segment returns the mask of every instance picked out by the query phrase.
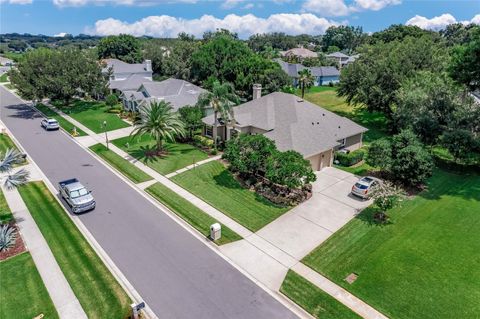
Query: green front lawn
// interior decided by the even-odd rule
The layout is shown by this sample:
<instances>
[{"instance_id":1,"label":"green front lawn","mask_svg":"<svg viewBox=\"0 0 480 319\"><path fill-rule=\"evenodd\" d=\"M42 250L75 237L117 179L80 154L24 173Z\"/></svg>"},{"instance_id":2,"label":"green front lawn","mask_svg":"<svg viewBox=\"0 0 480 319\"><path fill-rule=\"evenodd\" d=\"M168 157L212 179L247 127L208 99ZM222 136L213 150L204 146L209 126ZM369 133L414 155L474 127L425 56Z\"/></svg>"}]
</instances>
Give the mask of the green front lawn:
<instances>
[{"instance_id":1,"label":"green front lawn","mask_svg":"<svg viewBox=\"0 0 480 319\"><path fill-rule=\"evenodd\" d=\"M379 138L386 136L387 134L386 120L383 114L378 112L369 112L362 108L350 106L345 100L346 99L336 96L336 87L315 87L310 89L308 93L305 93L305 99L324 108L337 114L348 118L360 125L361 125L369 129L364 135L363 142L367 144ZM297 91L297 95L301 95L301 93Z\"/></svg>"},{"instance_id":2,"label":"green front lawn","mask_svg":"<svg viewBox=\"0 0 480 319\"><path fill-rule=\"evenodd\" d=\"M0 152L1 154L5 154L5 150L14 148L12 149L18 150L18 149L10 137L6 134L0 133Z\"/></svg>"},{"instance_id":3,"label":"green front lawn","mask_svg":"<svg viewBox=\"0 0 480 319\"><path fill-rule=\"evenodd\" d=\"M351 292L391 318L477 318L480 311L480 175L458 175L437 169L428 183L428 189L390 212L392 224L384 226L377 226L372 223L372 209L368 208L305 258L303 262ZM351 273L358 273L358 279L351 285L343 280Z\"/></svg>"},{"instance_id":4,"label":"green front lawn","mask_svg":"<svg viewBox=\"0 0 480 319\"><path fill-rule=\"evenodd\" d=\"M270 202L256 193L242 187L229 171L219 161L212 161L173 177L172 180L181 186L202 199L252 231L256 231L274 220L287 211L290 207L280 207Z\"/></svg>"},{"instance_id":5,"label":"green front lawn","mask_svg":"<svg viewBox=\"0 0 480 319\"><path fill-rule=\"evenodd\" d=\"M74 126L73 124L54 111L52 109L41 103L38 103L35 107L41 112L42 112L44 116L48 118L52 118L56 119L61 127L62 128L67 132L71 134L73 132ZM77 132L77 136L86 136L87 134L79 128L78 127L76 128Z\"/></svg>"},{"instance_id":6,"label":"green front lawn","mask_svg":"<svg viewBox=\"0 0 480 319\"><path fill-rule=\"evenodd\" d=\"M153 178L114 152L107 149L104 145L99 143L90 147L91 150L101 157L110 164L135 183L139 183L148 181Z\"/></svg>"},{"instance_id":7,"label":"green front lawn","mask_svg":"<svg viewBox=\"0 0 480 319\"><path fill-rule=\"evenodd\" d=\"M285 279L282 284L280 291L316 318L323 319L359 319L362 318L347 307L326 293L292 270L289 270Z\"/></svg>"},{"instance_id":8,"label":"green front lawn","mask_svg":"<svg viewBox=\"0 0 480 319\"><path fill-rule=\"evenodd\" d=\"M189 144L175 143L166 143L165 146L167 153L161 157L157 156L146 156L146 152L151 152L155 150L156 146L156 142L148 135L145 135L135 138L128 136L118 139L112 141L112 143L143 163L161 174L168 174L197 162L208 158L208 154Z\"/></svg>"},{"instance_id":9,"label":"green front lawn","mask_svg":"<svg viewBox=\"0 0 480 319\"><path fill-rule=\"evenodd\" d=\"M104 132L103 121L107 122L106 130L110 131L130 126L116 114L106 112L110 108L102 102L90 102L78 100L72 103L69 106L61 105L55 102L55 106L62 110L65 113L81 123L97 134Z\"/></svg>"},{"instance_id":10,"label":"green front lawn","mask_svg":"<svg viewBox=\"0 0 480 319\"><path fill-rule=\"evenodd\" d=\"M1 75L0 78L0 83L4 83L9 82L8 78L7 73L5 73Z\"/></svg>"},{"instance_id":11,"label":"green front lawn","mask_svg":"<svg viewBox=\"0 0 480 319\"><path fill-rule=\"evenodd\" d=\"M125 318L129 311L130 299L109 271L54 197L42 182L31 182L19 188L20 194L31 214L46 240L66 278L89 318Z\"/></svg>"},{"instance_id":12,"label":"green front lawn","mask_svg":"<svg viewBox=\"0 0 480 319\"><path fill-rule=\"evenodd\" d=\"M1 262L0 263L0 318L31 319L43 313L45 319L58 318L58 315L30 254L26 252Z\"/></svg>"},{"instance_id":13,"label":"green front lawn","mask_svg":"<svg viewBox=\"0 0 480 319\"><path fill-rule=\"evenodd\" d=\"M9 221L13 219L13 216L7 202L3 193L3 191L0 187L0 224L9 222Z\"/></svg>"},{"instance_id":14,"label":"green front lawn","mask_svg":"<svg viewBox=\"0 0 480 319\"><path fill-rule=\"evenodd\" d=\"M197 207L192 204L187 200L178 195L160 183L156 183L146 189L147 192L160 202L169 208L180 217L191 225L206 237L208 237L210 233L210 225L219 222ZM222 233L221 239L215 242L219 245L221 245L242 239L243 238L227 227L222 225L221 233Z\"/></svg>"}]
</instances>

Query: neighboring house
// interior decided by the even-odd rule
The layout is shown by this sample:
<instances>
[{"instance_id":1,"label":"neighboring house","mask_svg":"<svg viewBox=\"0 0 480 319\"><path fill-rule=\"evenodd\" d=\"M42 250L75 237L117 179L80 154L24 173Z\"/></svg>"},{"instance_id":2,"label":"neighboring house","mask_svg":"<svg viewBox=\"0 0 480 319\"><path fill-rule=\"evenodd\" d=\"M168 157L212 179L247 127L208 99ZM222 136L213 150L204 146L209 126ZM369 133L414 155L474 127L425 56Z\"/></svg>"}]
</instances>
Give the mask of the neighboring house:
<instances>
[{"instance_id":1,"label":"neighboring house","mask_svg":"<svg viewBox=\"0 0 480 319\"><path fill-rule=\"evenodd\" d=\"M333 52L335 53L327 54L326 56L328 59L333 60L338 63L338 64L340 68L352 63L360 56L358 54L356 55L349 56L340 52Z\"/></svg>"},{"instance_id":2,"label":"neighboring house","mask_svg":"<svg viewBox=\"0 0 480 319\"><path fill-rule=\"evenodd\" d=\"M339 83L340 73L336 68L331 66L325 67L306 67L300 64L294 64L288 63L280 59L276 59L277 63L279 63L281 67L289 76L292 80L292 86L297 87L299 83L298 79L299 77L298 72L304 69L309 69L315 79L314 82L314 86L319 86L332 84Z\"/></svg>"},{"instance_id":3,"label":"neighboring house","mask_svg":"<svg viewBox=\"0 0 480 319\"><path fill-rule=\"evenodd\" d=\"M109 75L109 88L113 91L121 92L127 90L137 90L143 82L152 81L152 66L150 60L146 60L142 63L130 64L117 59L106 59L102 61L106 64L102 70L102 74Z\"/></svg>"},{"instance_id":4,"label":"neighboring house","mask_svg":"<svg viewBox=\"0 0 480 319\"><path fill-rule=\"evenodd\" d=\"M143 82L136 90L124 90L120 97L126 110L131 111L138 111L138 108L152 101L162 101L170 102L175 111L184 106L196 104L201 93L205 92L205 90L197 86L186 81L172 78L160 82L152 81Z\"/></svg>"},{"instance_id":5,"label":"neighboring house","mask_svg":"<svg viewBox=\"0 0 480 319\"><path fill-rule=\"evenodd\" d=\"M284 57L296 57L302 60L306 58L317 58L318 54L317 53L305 48L294 48L289 50L280 52L280 55Z\"/></svg>"},{"instance_id":6,"label":"neighboring house","mask_svg":"<svg viewBox=\"0 0 480 319\"><path fill-rule=\"evenodd\" d=\"M218 122L218 131L214 133L214 116L210 115L203 118L204 128L204 135L224 141L239 133L254 134L261 134L274 141L280 151L294 150L302 154L305 159L309 160L314 170L320 170L325 167L331 166L333 162L334 151L343 148L354 150L360 148L362 144L363 133L368 130L346 118L335 114L305 100L295 95L280 92L276 92L255 99L234 108L236 122L234 127L230 124L226 125L220 118Z\"/></svg>"}]
</instances>

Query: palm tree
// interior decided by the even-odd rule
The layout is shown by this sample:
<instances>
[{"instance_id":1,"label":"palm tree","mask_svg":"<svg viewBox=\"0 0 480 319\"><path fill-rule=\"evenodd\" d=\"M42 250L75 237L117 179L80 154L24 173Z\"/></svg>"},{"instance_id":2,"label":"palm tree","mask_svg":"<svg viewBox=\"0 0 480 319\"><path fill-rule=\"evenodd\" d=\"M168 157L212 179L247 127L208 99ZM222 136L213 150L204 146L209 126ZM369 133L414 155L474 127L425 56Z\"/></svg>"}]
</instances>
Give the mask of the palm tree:
<instances>
[{"instance_id":1,"label":"palm tree","mask_svg":"<svg viewBox=\"0 0 480 319\"><path fill-rule=\"evenodd\" d=\"M299 78L298 78L301 88L302 95L302 99L304 98L305 90L306 88L310 88L313 84L314 80L314 78L309 69L306 68L298 72L299 76Z\"/></svg>"},{"instance_id":2,"label":"palm tree","mask_svg":"<svg viewBox=\"0 0 480 319\"><path fill-rule=\"evenodd\" d=\"M217 145L218 114L220 113L221 117L227 126L229 124L235 125L233 109L234 106L239 104L240 100L236 94L233 85L227 82L222 84L218 81L214 81L211 92L205 92L200 95L198 100L197 105L204 109L208 107L212 108L214 112L214 122L213 137L215 149Z\"/></svg>"},{"instance_id":3,"label":"palm tree","mask_svg":"<svg viewBox=\"0 0 480 319\"><path fill-rule=\"evenodd\" d=\"M174 142L177 136L184 137L186 133L184 123L177 112L174 112L170 102L161 101L159 102L154 102L148 103L139 109L139 118L135 123L135 127L130 135L136 137L140 135L148 134L156 140L157 146L157 152L160 153L163 149L163 141Z\"/></svg>"},{"instance_id":4,"label":"palm tree","mask_svg":"<svg viewBox=\"0 0 480 319\"><path fill-rule=\"evenodd\" d=\"M1 178L4 179L4 185L6 189L12 189L24 184L28 181L29 176L29 172L23 168L12 174L11 173L13 169L14 164L20 163L24 161L24 157L21 153L14 149L7 149L3 157L0 161L0 173L2 174Z\"/></svg>"}]
</instances>

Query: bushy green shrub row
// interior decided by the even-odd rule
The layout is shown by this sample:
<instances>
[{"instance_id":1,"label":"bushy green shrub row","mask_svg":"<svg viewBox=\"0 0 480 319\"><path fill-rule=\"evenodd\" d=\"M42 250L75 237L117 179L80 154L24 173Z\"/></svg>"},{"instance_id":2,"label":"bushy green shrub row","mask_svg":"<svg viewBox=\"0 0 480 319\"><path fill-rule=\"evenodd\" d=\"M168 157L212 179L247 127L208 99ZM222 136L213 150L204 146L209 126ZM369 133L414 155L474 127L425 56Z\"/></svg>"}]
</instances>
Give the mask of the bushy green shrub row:
<instances>
[{"instance_id":1,"label":"bushy green shrub row","mask_svg":"<svg viewBox=\"0 0 480 319\"><path fill-rule=\"evenodd\" d=\"M207 147L209 148L213 146L213 140L209 138L200 135L196 135L192 137L195 144L196 145L200 147Z\"/></svg>"},{"instance_id":2,"label":"bushy green shrub row","mask_svg":"<svg viewBox=\"0 0 480 319\"><path fill-rule=\"evenodd\" d=\"M338 152L338 150L335 154L335 159L339 161L340 165L345 166L351 166L356 164L360 162L364 159L365 153L366 152L362 149L358 149L347 154L342 152Z\"/></svg>"}]
</instances>

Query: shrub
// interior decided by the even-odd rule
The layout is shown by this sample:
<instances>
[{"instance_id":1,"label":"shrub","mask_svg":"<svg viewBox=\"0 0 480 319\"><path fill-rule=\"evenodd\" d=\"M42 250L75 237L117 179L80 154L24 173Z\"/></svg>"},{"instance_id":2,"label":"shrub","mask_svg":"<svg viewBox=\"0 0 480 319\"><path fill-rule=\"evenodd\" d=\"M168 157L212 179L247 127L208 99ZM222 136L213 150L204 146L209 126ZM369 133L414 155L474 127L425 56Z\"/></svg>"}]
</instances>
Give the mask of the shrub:
<instances>
[{"instance_id":1,"label":"shrub","mask_svg":"<svg viewBox=\"0 0 480 319\"><path fill-rule=\"evenodd\" d=\"M118 98L115 94L111 94L106 97L105 102L106 105L111 107L115 106L118 102Z\"/></svg>"},{"instance_id":2,"label":"shrub","mask_svg":"<svg viewBox=\"0 0 480 319\"><path fill-rule=\"evenodd\" d=\"M0 228L0 251L4 251L8 250L15 245L17 235L15 227L14 227L7 224L5 225L1 225Z\"/></svg>"},{"instance_id":3,"label":"shrub","mask_svg":"<svg viewBox=\"0 0 480 319\"><path fill-rule=\"evenodd\" d=\"M340 165L345 166L351 166L356 164L360 162L364 159L365 151L362 149L358 149L347 154L343 152L336 152L335 154L335 158L339 161Z\"/></svg>"},{"instance_id":4,"label":"shrub","mask_svg":"<svg viewBox=\"0 0 480 319\"><path fill-rule=\"evenodd\" d=\"M476 147L476 142L474 137L472 133L467 130L458 129L453 131L444 133L441 140L444 147L450 152L457 162L465 162L471 157L473 157L472 154Z\"/></svg>"},{"instance_id":5,"label":"shrub","mask_svg":"<svg viewBox=\"0 0 480 319\"><path fill-rule=\"evenodd\" d=\"M286 186L290 188L297 188L310 183L316 180L316 177L308 160L305 160L301 154L295 151L289 150L291 151L281 152L277 151L267 159L266 172L266 178L275 183Z\"/></svg>"},{"instance_id":6,"label":"shrub","mask_svg":"<svg viewBox=\"0 0 480 319\"><path fill-rule=\"evenodd\" d=\"M200 147L207 147L209 148L213 146L213 140L207 137L202 136L198 135L195 135L193 138L194 144Z\"/></svg>"},{"instance_id":7,"label":"shrub","mask_svg":"<svg viewBox=\"0 0 480 319\"><path fill-rule=\"evenodd\" d=\"M373 142L368 149L368 154L367 152L366 160L367 164L375 167L379 167L383 169L389 169L391 164L392 158L392 147L390 141L384 138L382 138Z\"/></svg>"},{"instance_id":8,"label":"shrub","mask_svg":"<svg viewBox=\"0 0 480 319\"><path fill-rule=\"evenodd\" d=\"M118 114L122 113L122 109L118 108L112 108L108 110L108 113Z\"/></svg>"},{"instance_id":9,"label":"shrub","mask_svg":"<svg viewBox=\"0 0 480 319\"><path fill-rule=\"evenodd\" d=\"M403 182L410 185L418 185L423 183L432 175L432 171L434 166L432 157L424 147L417 145L409 145L401 149L397 150L395 158L392 163L391 171L395 176L397 178Z\"/></svg>"}]
</instances>

